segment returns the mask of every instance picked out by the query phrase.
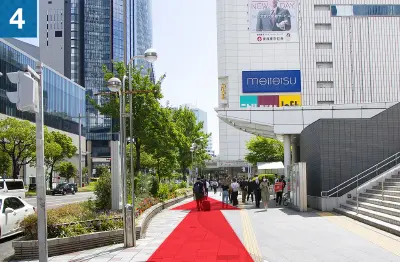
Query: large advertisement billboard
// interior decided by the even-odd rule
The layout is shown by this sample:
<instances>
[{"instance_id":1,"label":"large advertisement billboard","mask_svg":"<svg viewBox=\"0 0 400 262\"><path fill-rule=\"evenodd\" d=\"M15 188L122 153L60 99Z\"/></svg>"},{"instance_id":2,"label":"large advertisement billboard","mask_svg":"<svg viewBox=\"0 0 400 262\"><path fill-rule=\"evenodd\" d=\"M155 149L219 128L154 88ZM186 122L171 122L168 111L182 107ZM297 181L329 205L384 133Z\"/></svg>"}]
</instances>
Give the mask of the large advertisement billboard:
<instances>
[{"instance_id":1,"label":"large advertisement billboard","mask_svg":"<svg viewBox=\"0 0 400 262\"><path fill-rule=\"evenodd\" d=\"M288 95L284 94L286 95L275 95L247 96L240 96L240 108L259 107L273 107L296 106L301 106L301 95L297 94L292 94Z\"/></svg>"},{"instance_id":2,"label":"large advertisement billboard","mask_svg":"<svg viewBox=\"0 0 400 262\"><path fill-rule=\"evenodd\" d=\"M250 43L276 43L295 42L299 42L297 21L298 7L298 0L249 0L249 13Z\"/></svg>"},{"instance_id":3,"label":"large advertisement billboard","mask_svg":"<svg viewBox=\"0 0 400 262\"><path fill-rule=\"evenodd\" d=\"M272 93L295 92L301 92L301 79L300 70L271 70L267 71L242 71L242 93Z\"/></svg>"}]
</instances>

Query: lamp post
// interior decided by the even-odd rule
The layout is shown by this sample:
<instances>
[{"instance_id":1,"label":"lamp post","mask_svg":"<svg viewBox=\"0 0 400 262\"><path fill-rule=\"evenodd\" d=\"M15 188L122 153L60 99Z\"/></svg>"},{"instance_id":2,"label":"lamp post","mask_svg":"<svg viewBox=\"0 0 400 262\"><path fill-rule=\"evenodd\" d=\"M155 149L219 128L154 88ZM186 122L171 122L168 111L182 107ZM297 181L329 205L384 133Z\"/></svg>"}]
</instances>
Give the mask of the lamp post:
<instances>
[{"instance_id":1,"label":"lamp post","mask_svg":"<svg viewBox=\"0 0 400 262\"><path fill-rule=\"evenodd\" d=\"M108 82L108 87L111 92L118 92L120 99L120 132L121 154L121 169L123 189L123 211L124 233L124 247L132 247L136 245L135 211L134 201L135 197L134 192L134 170L133 147L133 101L132 95L138 93L148 93L153 92L148 90L140 90L132 91L132 62L136 59L144 59L149 62L152 63L156 61L158 56L155 49L150 48L142 55L135 56L131 58L128 64L128 77L124 75L122 83L122 91L121 88L121 80L115 77L111 78ZM129 101L130 139L130 167L132 174L131 178L132 198L132 205L128 205L127 200L127 185L126 162L126 142L127 144L125 121L126 114L125 109L125 94L129 94ZM129 84L129 91L125 91L125 83L128 78Z\"/></svg>"}]
</instances>

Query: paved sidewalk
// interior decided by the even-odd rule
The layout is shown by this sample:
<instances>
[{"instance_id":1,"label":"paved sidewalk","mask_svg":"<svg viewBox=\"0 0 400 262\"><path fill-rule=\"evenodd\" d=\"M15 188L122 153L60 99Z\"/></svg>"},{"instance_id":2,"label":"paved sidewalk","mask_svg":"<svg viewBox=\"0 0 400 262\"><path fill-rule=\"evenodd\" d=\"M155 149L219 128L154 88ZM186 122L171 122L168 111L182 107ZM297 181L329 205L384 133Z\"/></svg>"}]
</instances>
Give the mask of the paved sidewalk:
<instances>
[{"instance_id":1,"label":"paved sidewalk","mask_svg":"<svg viewBox=\"0 0 400 262\"><path fill-rule=\"evenodd\" d=\"M194 200L189 198L157 214L151 221L147 230L145 238L137 240L137 245L136 247L124 249L123 244L119 244L73 253L49 258L49 261L70 262L97 262L120 261L132 261L139 262L146 261L183 219L189 211L179 210L169 210L175 207ZM28 261L40 261L38 260L25 260Z\"/></svg>"},{"instance_id":2,"label":"paved sidewalk","mask_svg":"<svg viewBox=\"0 0 400 262\"><path fill-rule=\"evenodd\" d=\"M261 262L313 262L329 261L352 262L356 261L365 262L400 262L400 238L343 216L313 211L302 213L280 206L276 207L272 200L267 210L254 208L254 204L240 204L241 210L222 210L223 217L227 220L239 239L247 250L254 261ZM162 212L154 217L150 224L145 238L137 241L137 247L124 249L122 244L116 245L55 257L48 258L52 261L90 262L127 261L147 261L155 253L158 261L189 261L194 262L199 260L180 259L168 257L162 258L156 255L164 253L156 250L187 215L190 211L184 210L170 210L173 208L191 202L191 197ZM208 221L207 217L213 213L201 212L198 216L204 227L202 229L204 235L209 237L220 234L224 235L212 221ZM220 251L218 261L240 261L229 258L225 253L225 259L221 258ZM209 193L212 198L220 200L222 196L218 194ZM210 249L220 249L210 242ZM194 248L192 252L200 252L201 247ZM208 240L201 239L203 244Z\"/></svg>"}]
</instances>

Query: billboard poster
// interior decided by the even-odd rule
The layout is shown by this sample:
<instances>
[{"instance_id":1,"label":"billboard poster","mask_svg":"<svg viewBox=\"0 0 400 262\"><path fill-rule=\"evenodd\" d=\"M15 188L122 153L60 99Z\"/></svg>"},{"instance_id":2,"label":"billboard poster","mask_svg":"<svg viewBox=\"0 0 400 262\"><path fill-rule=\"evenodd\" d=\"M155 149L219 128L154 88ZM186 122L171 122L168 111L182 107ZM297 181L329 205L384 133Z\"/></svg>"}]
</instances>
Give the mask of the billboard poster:
<instances>
[{"instance_id":1,"label":"billboard poster","mask_svg":"<svg viewBox=\"0 0 400 262\"><path fill-rule=\"evenodd\" d=\"M301 79L300 70L271 70L267 71L242 71L242 93L273 93L296 92L301 93Z\"/></svg>"},{"instance_id":2,"label":"billboard poster","mask_svg":"<svg viewBox=\"0 0 400 262\"><path fill-rule=\"evenodd\" d=\"M279 107L288 106L301 106L301 95L283 95L279 96Z\"/></svg>"},{"instance_id":3,"label":"billboard poster","mask_svg":"<svg viewBox=\"0 0 400 262\"><path fill-rule=\"evenodd\" d=\"M297 18L298 10L298 0L249 0L249 13L250 43L259 43L263 44L270 43L276 43L299 42Z\"/></svg>"},{"instance_id":4,"label":"billboard poster","mask_svg":"<svg viewBox=\"0 0 400 262\"><path fill-rule=\"evenodd\" d=\"M301 95L296 94L293 94L289 95L272 95L250 96L240 96L240 108L259 107L272 107L295 106L300 106L301 104Z\"/></svg>"}]
</instances>

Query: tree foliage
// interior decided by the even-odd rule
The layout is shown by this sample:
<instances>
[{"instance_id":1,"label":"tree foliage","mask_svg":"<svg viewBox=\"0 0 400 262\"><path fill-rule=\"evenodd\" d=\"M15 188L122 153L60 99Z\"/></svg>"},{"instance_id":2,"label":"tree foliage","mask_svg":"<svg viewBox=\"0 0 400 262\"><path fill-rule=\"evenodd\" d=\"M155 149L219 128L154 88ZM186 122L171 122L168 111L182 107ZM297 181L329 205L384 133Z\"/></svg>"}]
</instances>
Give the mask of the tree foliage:
<instances>
[{"instance_id":1,"label":"tree foliage","mask_svg":"<svg viewBox=\"0 0 400 262\"><path fill-rule=\"evenodd\" d=\"M50 188L52 187L53 175L54 168L58 165L63 161L67 159L72 157L76 153L77 149L73 143L72 138L66 135L56 131L52 131L47 133L45 141L45 151L44 149L45 160L44 161L46 166L49 170L49 180ZM64 164L65 167L65 163Z\"/></svg>"},{"instance_id":2,"label":"tree foliage","mask_svg":"<svg viewBox=\"0 0 400 262\"><path fill-rule=\"evenodd\" d=\"M0 149L4 154L9 156L12 166L12 176L15 180L18 178L21 168L26 165L34 163L35 159L36 151L36 133L35 126L26 120L18 120L14 118L7 118L0 121Z\"/></svg>"},{"instance_id":3,"label":"tree foliage","mask_svg":"<svg viewBox=\"0 0 400 262\"><path fill-rule=\"evenodd\" d=\"M11 174L12 170L12 163L9 155L0 150L0 177L5 176L3 177L7 177Z\"/></svg>"},{"instance_id":4,"label":"tree foliage","mask_svg":"<svg viewBox=\"0 0 400 262\"><path fill-rule=\"evenodd\" d=\"M246 145L249 152L245 157L246 161L254 165L255 165L259 162L274 162L283 161L284 156L284 152L283 143L279 141L274 139L258 136L251 139Z\"/></svg>"},{"instance_id":5,"label":"tree foliage","mask_svg":"<svg viewBox=\"0 0 400 262\"><path fill-rule=\"evenodd\" d=\"M76 167L71 163L69 162L62 162L58 164L55 170L58 172L60 177L63 177L68 181L72 178L76 177L77 171Z\"/></svg>"},{"instance_id":6,"label":"tree foliage","mask_svg":"<svg viewBox=\"0 0 400 262\"><path fill-rule=\"evenodd\" d=\"M186 173L187 168L191 167L195 163L202 163L210 158L206 151L208 140L211 134L207 134L202 131L203 126L203 122L196 123L196 117L192 111L184 106L172 111L172 120L175 124L176 132L176 137L175 141L177 149L178 160L181 171L183 174ZM193 143L196 143L196 149L192 162L192 155L191 148Z\"/></svg>"},{"instance_id":7,"label":"tree foliage","mask_svg":"<svg viewBox=\"0 0 400 262\"><path fill-rule=\"evenodd\" d=\"M144 74L143 69L138 69L133 67L131 72L132 78L132 87L134 91L147 91L147 93L138 93L133 95L132 112L129 112L129 97L127 94L126 97L127 112L131 113L133 120L133 132L132 136L134 141L136 156L136 162L135 167L138 172L141 168L141 158L140 156L142 147L150 143L153 137L154 127L156 124L158 113L160 109L160 105L159 101L162 97L161 90L161 83L165 76L162 76L155 84L151 79L148 71L148 74ZM95 100L91 99L90 103L96 107L102 114L109 115L115 119L119 119L119 97L116 95L112 95L99 105ZM125 79L126 88L129 88L129 80L123 76L127 75L127 69L123 62L115 62L111 72L108 68L104 66L103 69L106 81L115 76L121 79ZM127 118L127 135L129 138L129 118ZM117 130L112 130L116 132L119 130L119 126Z\"/></svg>"}]
</instances>

